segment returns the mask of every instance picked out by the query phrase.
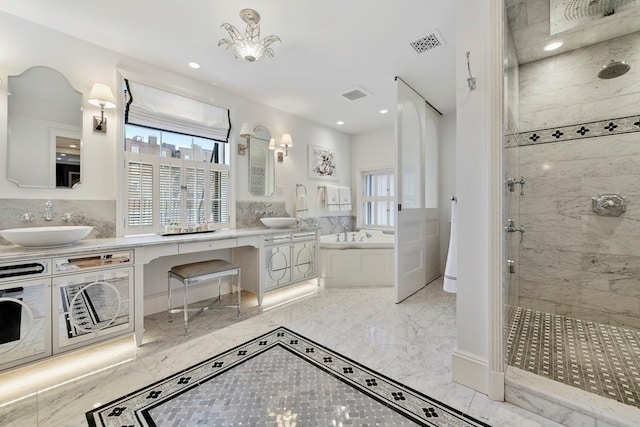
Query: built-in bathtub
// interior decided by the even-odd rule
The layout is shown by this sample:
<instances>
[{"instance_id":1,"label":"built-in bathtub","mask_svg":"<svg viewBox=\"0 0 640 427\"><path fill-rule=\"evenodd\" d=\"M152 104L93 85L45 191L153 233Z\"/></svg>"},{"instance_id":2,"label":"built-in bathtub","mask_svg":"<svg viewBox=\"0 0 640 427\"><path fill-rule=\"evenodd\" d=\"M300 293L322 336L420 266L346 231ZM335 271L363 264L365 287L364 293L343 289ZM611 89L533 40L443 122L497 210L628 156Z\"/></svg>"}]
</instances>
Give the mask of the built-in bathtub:
<instances>
[{"instance_id":1,"label":"built-in bathtub","mask_svg":"<svg viewBox=\"0 0 640 427\"><path fill-rule=\"evenodd\" d=\"M392 286L394 279L394 235L384 233L378 230L361 230L357 232L347 232L346 242L343 233L320 236L320 278L326 286L339 286L343 287L356 286Z\"/></svg>"}]
</instances>

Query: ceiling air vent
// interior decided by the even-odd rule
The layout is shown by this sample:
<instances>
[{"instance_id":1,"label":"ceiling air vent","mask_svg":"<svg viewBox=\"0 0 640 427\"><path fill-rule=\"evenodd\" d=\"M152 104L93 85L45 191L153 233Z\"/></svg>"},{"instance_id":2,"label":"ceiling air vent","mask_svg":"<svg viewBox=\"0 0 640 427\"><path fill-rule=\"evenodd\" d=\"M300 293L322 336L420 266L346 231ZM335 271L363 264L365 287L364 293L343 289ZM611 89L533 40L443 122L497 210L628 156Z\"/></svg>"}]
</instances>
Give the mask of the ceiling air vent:
<instances>
[{"instance_id":1,"label":"ceiling air vent","mask_svg":"<svg viewBox=\"0 0 640 427\"><path fill-rule=\"evenodd\" d=\"M421 54L427 51L446 44L442 36L438 30L435 31L417 40L410 43L411 47L413 47L417 53Z\"/></svg>"},{"instance_id":2,"label":"ceiling air vent","mask_svg":"<svg viewBox=\"0 0 640 427\"><path fill-rule=\"evenodd\" d=\"M367 90L360 86L357 86L357 87L349 90L341 94L344 97L352 101L371 95L371 92Z\"/></svg>"}]
</instances>

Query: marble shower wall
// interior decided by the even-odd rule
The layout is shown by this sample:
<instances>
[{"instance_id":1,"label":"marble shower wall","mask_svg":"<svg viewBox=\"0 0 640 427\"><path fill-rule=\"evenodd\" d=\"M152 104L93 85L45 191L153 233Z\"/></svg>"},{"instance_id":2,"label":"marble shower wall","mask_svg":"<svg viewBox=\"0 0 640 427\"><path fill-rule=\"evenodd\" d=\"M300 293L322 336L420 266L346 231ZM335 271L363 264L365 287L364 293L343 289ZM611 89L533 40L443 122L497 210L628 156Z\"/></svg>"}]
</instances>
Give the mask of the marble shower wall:
<instances>
[{"instance_id":1,"label":"marble shower wall","mask_svg":"<svg viewBox=\"0 0 640 427\"><path fill-rule=\"evenodd\" d=\"M510 202L518 203L520 214L515 226L525 226L524 242L519 245L518 282L519 305L534 309L602 323L640 328L640 32L525 65L520 68L520 111L519 132L508 136L506 155L508 159L518 159L517 166L513 166L526 180L524 196L511 196ZM627 211L618 217L604 217L592 212L592 198L600 193L619 193L628 199ZM596 77L599 67L613 58L628 61L632 70L617 79L601 80ZM512 240L519 239L518 232L507 237Z\"/></svg>"},{"instance_id":2,"label":"marble shower wall","mask_svg":"<svg viewBox=\"0 0 640 427\"><path fill-rule=\"evenodd\" d=\"M111 200L70 200L48 199L0 199L0 229L47 226L74 225L89 225L95 227L88 238L106 238L115 237L116 233L115 220L116 216L115 201ZM53 207L53 221L44 221L43 217L46 200L51 200ZM19 220L24 212L31 212L33 216L33 222L23 222ZM72 220L68 222L63 221L62 216L67 213L72 213ZM6 245L11 243L0 237L0 244Z\"/></svg>"}]
</instances>

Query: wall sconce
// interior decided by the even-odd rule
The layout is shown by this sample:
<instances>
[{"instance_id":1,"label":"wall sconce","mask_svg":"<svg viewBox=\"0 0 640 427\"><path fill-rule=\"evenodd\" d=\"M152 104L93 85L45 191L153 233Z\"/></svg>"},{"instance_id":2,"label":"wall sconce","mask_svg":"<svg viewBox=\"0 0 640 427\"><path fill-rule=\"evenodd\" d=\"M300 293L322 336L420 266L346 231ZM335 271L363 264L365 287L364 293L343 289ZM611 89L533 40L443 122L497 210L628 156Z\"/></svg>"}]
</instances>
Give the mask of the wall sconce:
<instances>
[{"instance_id":1,"label":"wall sconce","mask_svg":"<svg viewBox=\"0 0 640 427\"><path fill-rule=\"evenodd\" d=\"M95 132L106 133L107 127L107 121L104 115L104 108L115 108L116 106L114 97L111 88L107 85L103 83L95 83L92 88L88 100L88 102L93 105L100 107L101 111L101 117L95 116L93 118L93 127Z\"/></svg>"},{"instance_id":2,"label":"wall sconce","mask_svg":"<svg viewBox=\"0 0 640 427\"><path fill-rule=\"evenodd\" d=\"M250 124L245 122L242 125L239 136L246 139L246 144L238 144L237 149L238 155L246 155L246 150L249 146L251 137L253 137L253 128Z\"/></svg>"},{"instance_id":3,"label":"wall sconce","mask_svg":"<svg viewBox=\"0 0 640 427\"><path fill-rule=\"evenodd\" d=\"M280 146L285 148L285 156L288 156L288 148L293 146L293 144L292 139L290 134L283 134L281 139Z\"/></svg>"}]
</instances>

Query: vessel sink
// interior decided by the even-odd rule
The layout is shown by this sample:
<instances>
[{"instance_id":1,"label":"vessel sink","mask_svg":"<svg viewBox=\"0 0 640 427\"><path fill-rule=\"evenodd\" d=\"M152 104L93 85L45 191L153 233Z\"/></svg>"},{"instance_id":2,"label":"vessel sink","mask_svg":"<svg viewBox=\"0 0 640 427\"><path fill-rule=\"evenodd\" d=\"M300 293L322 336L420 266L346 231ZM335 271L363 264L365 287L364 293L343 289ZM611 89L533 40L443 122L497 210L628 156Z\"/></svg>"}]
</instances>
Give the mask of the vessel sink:
<instances>
[{"instance_id":1,"label":"vessel sink","mask_svg":"<svg viewBox=\"0 0 640 427\"><path fill-rule=\"evenodd\" d=\"M285 217L264 217L259 219L264 225L270 228L285 228L295 224L297 218Z\"/></svg>"},{"instance_id":2,"label":"vessel sink","mask_svg":"<svg viewBox=\"0 0 640 427\"><path fill-rule=\"evenodd\" d=\"M87 236L93 230L93 226L50 226L46 227L31 227L11 229L0 230L0 235L7 240L18 245L31 248L43 248L65 246L70 245Z\"/></svg>"}]
</instances>

